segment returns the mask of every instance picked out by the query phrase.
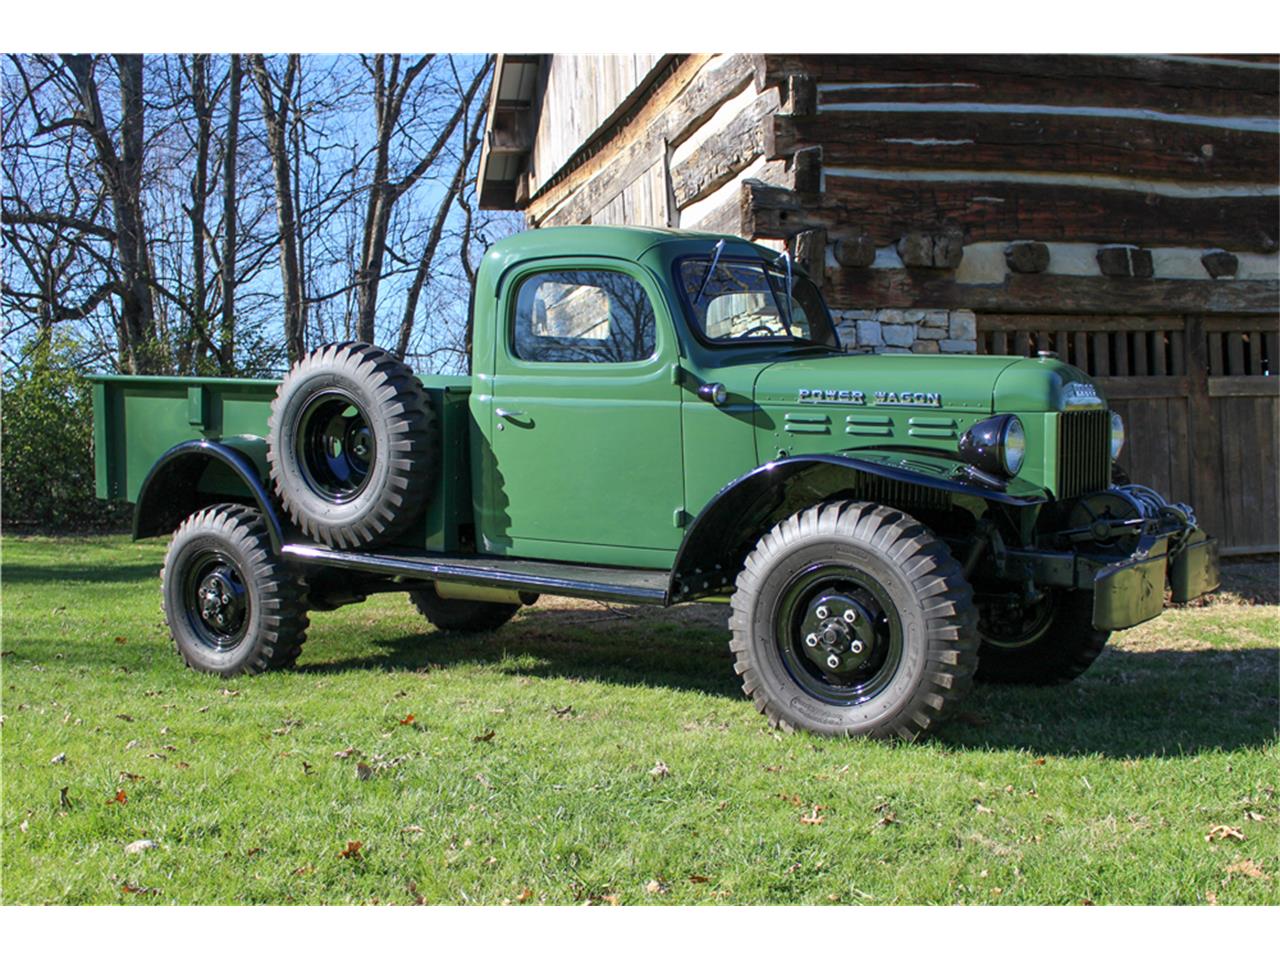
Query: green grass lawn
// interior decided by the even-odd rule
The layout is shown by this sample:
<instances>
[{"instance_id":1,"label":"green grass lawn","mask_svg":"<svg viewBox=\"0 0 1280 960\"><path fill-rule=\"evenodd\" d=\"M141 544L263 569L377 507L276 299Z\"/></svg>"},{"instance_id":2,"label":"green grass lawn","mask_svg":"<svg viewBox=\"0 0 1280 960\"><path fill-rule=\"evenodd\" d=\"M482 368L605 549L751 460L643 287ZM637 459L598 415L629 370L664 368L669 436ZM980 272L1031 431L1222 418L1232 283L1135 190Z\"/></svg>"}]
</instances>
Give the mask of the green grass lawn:
<instances>
[{"instance_id":1,"label":"green grass lawn","mask_svg":"<svg viewBox=\"0 0 1280 960\"><path fill-rule=\"evenodd\" d=\"M742 697L731 668L722 606L661 611L546 599L498 633L469 639L435 634L398 594L313 617L309 641L296 671L228 681L186 671L171 648L159 606L160 540L8 538L3 543L2 892L3 903L979 903L1277 903L1280 872L1277 731L1280 638L1274 565L1228 568L1230 595L1123 634L1082 680L1059 689L979 688L941 736L920 746L840 741L776 734ZM125 846L142 838L157 845L133 854Z\"/></svg>"}]
</instances>

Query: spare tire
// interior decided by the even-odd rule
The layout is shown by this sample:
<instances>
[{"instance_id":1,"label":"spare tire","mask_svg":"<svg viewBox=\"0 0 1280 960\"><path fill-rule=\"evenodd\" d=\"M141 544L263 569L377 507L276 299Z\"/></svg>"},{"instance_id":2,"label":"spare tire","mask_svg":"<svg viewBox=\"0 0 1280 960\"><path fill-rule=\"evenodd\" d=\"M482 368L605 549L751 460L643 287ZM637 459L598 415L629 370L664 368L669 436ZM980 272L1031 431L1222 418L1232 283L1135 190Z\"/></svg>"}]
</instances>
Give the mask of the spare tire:
<instances>
[{"instance_id":1,"label":"spare tire","mask_svg":"<svg viewBox=\"0 0 1280 960\"><path fill-rule=\"evenodd\" d=\"M333 547L367 547L392 540L413 523L425 505L436 467L435 418L422 387L410 369L384 349L356 341L322 346L295 364L281 383L271 407L267 455L274 487L293 523L310 537Z\"/></svg>"}]
</instances>

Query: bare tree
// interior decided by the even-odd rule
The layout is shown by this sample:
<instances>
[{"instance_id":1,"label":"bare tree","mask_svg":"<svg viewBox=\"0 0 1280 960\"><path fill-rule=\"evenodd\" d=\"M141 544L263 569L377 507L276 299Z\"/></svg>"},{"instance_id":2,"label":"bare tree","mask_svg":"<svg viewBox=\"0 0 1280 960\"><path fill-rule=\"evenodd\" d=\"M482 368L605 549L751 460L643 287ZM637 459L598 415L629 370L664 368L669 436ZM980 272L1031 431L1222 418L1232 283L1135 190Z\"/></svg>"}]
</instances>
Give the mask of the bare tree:
<instances>
[{"instance_id":1,"label":"bare tree","mask_svg":"<svg viewBox=\"0 0 1280 960\"><path fill-rule=\"evenodd\" d=\"M373 80L376 120L375 159L366 215L360 265L357 275L359 311L357 325L357 337L372 342L375 337L375 316L387 249L387 238L394 206L432 167L455 133L488 73L488 60L460 95L456 107L417 161L402 177L391 179L389 158L393 136L400 130L406 98L432 57L421 57L400 74L400 55L391 56L389 65L386 57L379 55L365 62Z\"/></svg>"},{"instance_id":2,"label":"bare tree","mask_svg":"<svg viewBox=\"0 0 1280 960\"><path fill-rule=\"evenodd\" d=\"M278 84L272 79L263 54L253 54L251 61L260 97L269 154L273 171L279 235L279 256L282 282L284 289L284 336L289 363L293 363L305 353L306 314L307 306L300 265L298 245L298 227L295 209L293 163L297 152L290 151L287 140L287 130L295 83L300 69L300 55L289 54L284 75Z\"/></svg>"},{"instance_id":3,"label":"bare tree","mask_svg":"<svg viewBox=\"0 0 1280 960\"><path fill-rule=\"evenodd\" d=\"M222 309L219 358L222 371L227 374L232 370L234 361L236 309L237 224L237 156L239 145L239 130L242 72L241 56L231 53L228 77L228 95L229 99L223 157L223 246L220 270L220 287L222 299Z\"/></svg>"}]
</instances>

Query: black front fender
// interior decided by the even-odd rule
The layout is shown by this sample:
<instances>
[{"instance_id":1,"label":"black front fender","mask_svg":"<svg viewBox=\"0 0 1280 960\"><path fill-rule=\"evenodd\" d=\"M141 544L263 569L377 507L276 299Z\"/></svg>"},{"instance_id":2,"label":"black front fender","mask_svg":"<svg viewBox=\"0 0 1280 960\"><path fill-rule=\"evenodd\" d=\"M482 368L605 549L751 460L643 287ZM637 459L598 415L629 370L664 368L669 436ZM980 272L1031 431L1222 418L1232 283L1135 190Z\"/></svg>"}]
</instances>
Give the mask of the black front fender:
<instances>
[{"instance_id":1,"label":"black front fender","mask_svg":"<svg viewBox=\"0 0 1280 960\"><path fill-rule=\"evenodd\" d=\"M1009 507L1032 507L1049 500L1044 494L1015 495L984 484L963 481L910 468L909 461L878 451L867 451L868 456L827 454L804 455L771 461L731 482L716 494L691 524L678 551L668 591L673 600L686 600L715 593L728 586L769 519L789 498L796 499L795 510L823 499L823 491L833 492L851 486L858 478L878 478L950 497L976 498ZM804 489L796 490L802 484L810 491L807 503Z\"/></svg>"},{"instance_id":2,"label":"black front fender","mask_svg":"<svg viewBox=\"0 0 1280 960\"><path fill-rule=\"evenodd\" d=\"M263 481L261 470L249 453L226 444L207 440L190 440L172 447L155 463L142 483L134 512L133 539L169 534L189 515L212 503L226 501L228 497L202 492L199 488L201 478L212 463L226 466L244 486L244 498L252 500L263 516L274 552L278 553L284 541L281 522ZM238 445L265 444L260 438L246 438Z\"/></svg>"}]
</instances>

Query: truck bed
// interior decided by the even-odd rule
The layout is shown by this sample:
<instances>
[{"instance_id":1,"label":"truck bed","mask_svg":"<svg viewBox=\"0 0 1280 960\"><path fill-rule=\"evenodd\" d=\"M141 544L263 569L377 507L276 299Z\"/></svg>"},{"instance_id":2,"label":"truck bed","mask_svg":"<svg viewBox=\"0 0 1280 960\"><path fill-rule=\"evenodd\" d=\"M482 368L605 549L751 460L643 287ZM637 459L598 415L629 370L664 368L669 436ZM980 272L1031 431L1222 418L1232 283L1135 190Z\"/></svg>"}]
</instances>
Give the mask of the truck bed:
<instances>
[{"instance_id":1,"label":"truck bed","mask_svg":"<svg viewBox=\"0 0 1280 960\"><path fill-rule=\"evenodd\" d=\"M266 442L271 404L280 381L273 379L100 375L93 377L95 480L97 497L136 503L143 483L156 462L175 445L192 440L224 441L230 438L261 438L262 443L237 443L237 448L256 461L262 480L267 481ZM459 526L470 523L472 506L468 451L470 422L468 402L471 378L463 376L419 376L439 422L440 462L430 500L421 522L407 534L403 547L456 550ZM234 476L215 464L199 480L200 491L232 496L241 490Z\"/></svg>"}]
</instances>

